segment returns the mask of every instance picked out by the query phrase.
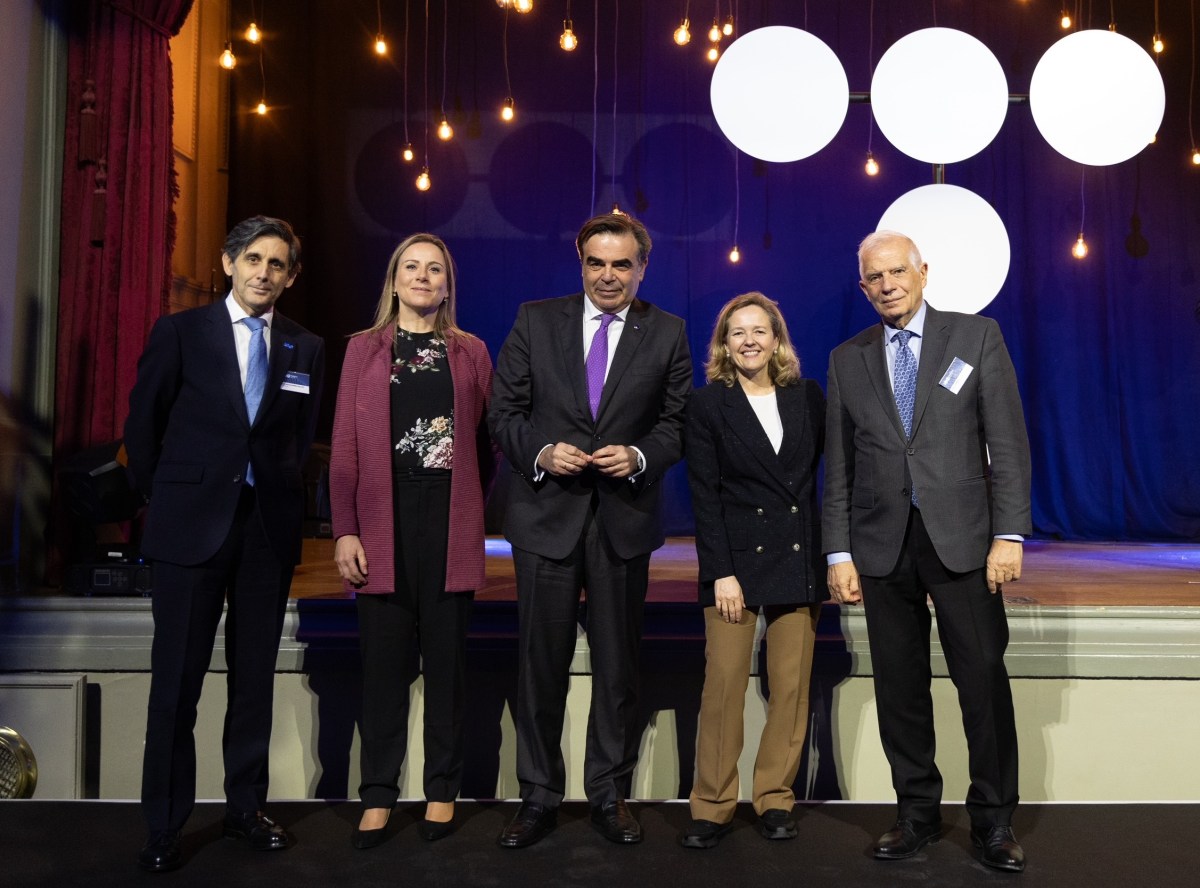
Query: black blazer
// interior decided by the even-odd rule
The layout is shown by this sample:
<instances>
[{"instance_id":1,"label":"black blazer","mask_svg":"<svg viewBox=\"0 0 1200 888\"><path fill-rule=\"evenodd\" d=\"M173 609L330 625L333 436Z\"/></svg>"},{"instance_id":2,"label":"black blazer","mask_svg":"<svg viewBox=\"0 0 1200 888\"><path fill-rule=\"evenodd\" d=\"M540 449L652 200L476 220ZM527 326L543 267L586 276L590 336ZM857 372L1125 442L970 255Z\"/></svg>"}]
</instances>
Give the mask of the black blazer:
<instances>
[{"instance_id":1,"label":"black blazer","mask_svg":"<svg viewBox=\"0 0 1200 888\"><path fill-rule=\"evenodd\" d=\"M139 362L123 437L135 483L149 501L141 550L145 558L195 566L211 557L227 537L236 509L247 464L252 461L258 503L274 553L285 564L299 563L305 496L301 470L313 436L324 370L324 341L275 311L271 329L268 378L254 426L249 425L230 318L224 299L213 304L158 319ZM282 389L307 381L308 393Z\"/></svg>"},{"instance_id":2,"label":"black blazer","mask_svg":"<svg viewBox=\"0 0 1200 888\"><path fill-rule=\"evenodd\" d=\"M816 492L817 469L824 442L825 399L817 382L805 378L795 385L775 388L784 434L780 452L776 454L742 387L736 383L730 388L718 381L694 392L688 405L685 444L696 529L701 605L714 605L713 581L726 576L737 576L747 605L816 603L827 598Z\"/></svg>"},{"instance_id":3,"label":"black blazer","mask_svg":"<svg viewBox=\"0 0 1200 888\"><path fill-rule=\"evenodd\" d=\"M664 542L660 513L659 481L666 470L681 458L684 409L691 386L692 368L683 320L638 299L631 304L606 380L597 419L592 418L589 405L583 344L583 294L523 304L497 360L489 424L515 475L510 487L504 530L512 545L555 560L566 557L580 540L594 490L598 496L598 511L607 538L620 558L627 559L650 553ZM589 453L610 443L639 447L646 460L646 471L635 481L608 478L588 469L577 476L546 476L533 481L536 458L545 445L563 441Z\"/></svg>"}]
</instances>

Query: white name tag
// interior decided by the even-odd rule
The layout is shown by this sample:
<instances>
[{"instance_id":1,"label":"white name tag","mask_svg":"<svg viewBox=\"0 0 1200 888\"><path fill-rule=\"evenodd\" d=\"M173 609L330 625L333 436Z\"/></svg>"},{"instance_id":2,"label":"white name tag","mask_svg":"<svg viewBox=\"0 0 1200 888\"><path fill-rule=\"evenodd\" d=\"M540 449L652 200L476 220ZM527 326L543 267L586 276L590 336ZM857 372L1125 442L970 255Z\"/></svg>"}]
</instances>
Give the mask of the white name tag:
<instances>
[{"instance_id":1,"label":"white name tag","mask_svg":"<svg viewBox=\"0 0 1200 888\"><path fill-rule=\"evenodd\" d=\"M306 394L310 394L310 374L293 371L288 371L281 386L281 390L301 393Z\"/></svg>"},{"instance_id":2,"label":"white name tag","mask_svg":"<svg viewBox=\"0 0 1200 888\"><path fill-rule=\"evenodd\" d=\"M973 371L973 367L956 356L938 384L955 394L959 393L963 385Z\"/></svg>"}]
</instances>

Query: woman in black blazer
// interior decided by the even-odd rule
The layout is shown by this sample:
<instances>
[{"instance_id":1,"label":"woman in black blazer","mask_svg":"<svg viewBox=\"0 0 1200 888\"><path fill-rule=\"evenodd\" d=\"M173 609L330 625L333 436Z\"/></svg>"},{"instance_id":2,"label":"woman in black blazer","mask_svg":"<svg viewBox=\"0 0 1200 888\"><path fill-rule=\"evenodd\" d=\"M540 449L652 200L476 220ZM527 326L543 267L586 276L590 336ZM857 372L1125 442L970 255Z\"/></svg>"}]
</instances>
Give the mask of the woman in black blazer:
<instances>
[{"instance_id":1,"label":"woman in black blazer","mask_svg":"<svg viewBox=\"0 0 1200 888\"><path fill-rule=\"evenodd\" d=\"M817 382L803 378L778 304L757 291L735 297L721 309L714 328L706 370L709 384L693 393L687 408L685 447L695 518L700 587L706 630L706 672L699 719L696 774L690 801L693 822L680 841L687 848L714 848L730 826L739 795L738 760L743 746L743 710L758 616L765 615L770 698L754 770L752 797L759 832L767 839L795 838L793 783L800 764L808 714L808 690L818 614L826 593L815 485L824 436L825 398Z\"/></svg>"}]
</instances>

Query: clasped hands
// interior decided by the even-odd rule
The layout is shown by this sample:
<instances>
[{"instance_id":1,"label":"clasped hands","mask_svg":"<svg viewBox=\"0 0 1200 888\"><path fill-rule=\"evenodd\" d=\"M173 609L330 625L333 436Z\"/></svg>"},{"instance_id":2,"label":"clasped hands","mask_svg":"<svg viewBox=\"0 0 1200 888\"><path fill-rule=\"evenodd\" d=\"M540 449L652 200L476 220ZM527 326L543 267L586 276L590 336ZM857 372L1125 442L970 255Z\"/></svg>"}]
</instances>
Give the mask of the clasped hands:
<instances>
[{"instance_id":1,"label":"clasped hands","mask_svg":"<svg viewBox=\"0 0 1200 888\"><path fill-rule=\"evenodd\" d=\"M551 475L577 475L590 466L606 476L617 478L626 478L636 473L638 469L637 452L631 447L623 445L607 445L590 454L568 443L560 442L550 447L544 448L538 456L537 463L540 468Z\"/></svg>"}]
</instances>

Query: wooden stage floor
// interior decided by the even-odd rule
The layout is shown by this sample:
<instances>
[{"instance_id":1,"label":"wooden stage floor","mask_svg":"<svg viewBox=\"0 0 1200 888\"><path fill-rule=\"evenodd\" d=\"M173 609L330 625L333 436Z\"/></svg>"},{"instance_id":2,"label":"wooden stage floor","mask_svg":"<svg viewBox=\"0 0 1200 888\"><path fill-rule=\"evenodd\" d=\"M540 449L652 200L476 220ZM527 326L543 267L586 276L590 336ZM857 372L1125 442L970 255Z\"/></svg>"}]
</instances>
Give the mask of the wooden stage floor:
<instances>
[{"instance_id":1,"label":"wooden stage floor","mask_svg":"<svg viewBox=\"0 0 1200 888\"><path fill-rule=\"evenodd\" d=\"M1006 603L1012 606L1163 607L1200 607L1200 544L1079 542L1026 541L1023 578L1003 590ZM648 601L659 603L686 603L694 601L697 571L693 541L689 536L672 538L652 557ZM344 598L333 557L332 539L305 539L303 561L297 569L292 587L293 598ZM511 559L507 543L500 537L487 538L487 584L477 593L476 601L513 601L516 593Z\"/></svg>"}]
</instances>

